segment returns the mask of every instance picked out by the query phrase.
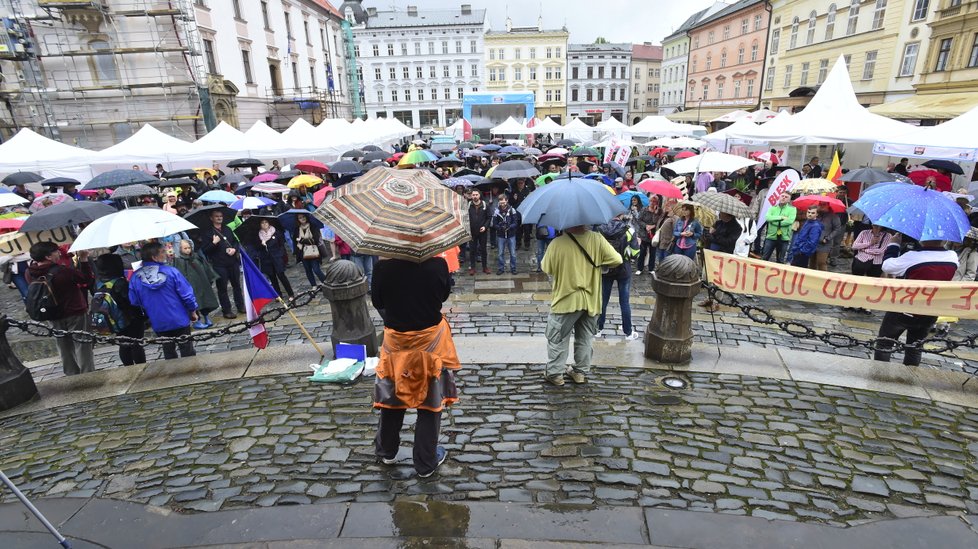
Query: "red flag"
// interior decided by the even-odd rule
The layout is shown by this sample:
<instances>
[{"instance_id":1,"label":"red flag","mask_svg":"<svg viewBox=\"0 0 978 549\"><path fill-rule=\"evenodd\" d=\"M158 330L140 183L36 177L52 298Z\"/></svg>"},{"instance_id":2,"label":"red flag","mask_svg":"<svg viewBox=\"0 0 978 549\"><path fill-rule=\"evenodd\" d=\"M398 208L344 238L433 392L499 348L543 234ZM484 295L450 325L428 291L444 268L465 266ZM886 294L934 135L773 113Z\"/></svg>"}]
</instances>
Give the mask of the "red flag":
<instances>
[{"instance_id":1,"label":"red flag","mask_svg":"<svg viewBox=\"0 0 978 549\"><path fill-rule=\"evenodd\" d=\"M260 271L247 254L241 254L243 277L244 284L242 286L247 321L252 321L258 318L264 306L276 300L278 296L268 280ZM268 343L268 336L264 324L260 323L248 328L253 341L254 346L260 349L266 348Z\"/></svg>"},{"instance_id":2,"label":"red flag","mask_svg":"<svg viewBox=\"0 0 978 549\"><path fill-rule=\"evenodd\" d=\"M463 141L468 141L472 139L472 128L470 122L462 118L463 128Z\"/></svg>"}]
</instances>

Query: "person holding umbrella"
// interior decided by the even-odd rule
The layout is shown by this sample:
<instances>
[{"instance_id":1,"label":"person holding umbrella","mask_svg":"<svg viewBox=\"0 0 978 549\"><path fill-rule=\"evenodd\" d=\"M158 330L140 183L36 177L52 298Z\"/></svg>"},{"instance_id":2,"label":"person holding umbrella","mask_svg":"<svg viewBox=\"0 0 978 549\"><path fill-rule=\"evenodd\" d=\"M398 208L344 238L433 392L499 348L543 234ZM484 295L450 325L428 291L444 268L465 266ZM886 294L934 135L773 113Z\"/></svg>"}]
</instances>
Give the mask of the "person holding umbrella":
<instances>
[{"instance_id":1,"label":"person holding umbrella","mask_svg":"<svg viewBox=\"0 0 978 549\"><path fill-rule=\"evenodd\" d=\"M680 212L680 217L676 222L673 231L673 235L675 238L675 251L695 260L696 256L697 244L702 234L703 229L702 225L695 217L695 207L691 204L682 204Z\"/></svg>"},{"instance_id":2,"label":"person holding umbrella","mask_svg":"<svg viewBox=\"0 0 978 549\"><path fill-rule=\"evenodd\" d=\"M308 280L311 286L316 286L315 276L321 282L325 282L325 276L321 268L320 244L322 239L320 231L310 223L308 215L304 214L295 215L296 223L296 230L293 238L295 246L295 255L302 263Z\"/></svg>"},{"instance_id":3,"label":"person holding umbrella","mask_svg":"<svg viewBox=\"0 0 978 549\"><path fill-rule=\"evenodd\" d=\"M130 280L129 298L133 306L142 307L149 318L154 331L159 337L174 337L191 334L190 323L200 320L197 312L198 306L192 288L184 276L175 268L166 264L167 254L162 245L157 242L150 242L141 248L142 266L134 272ZM164 360L177 358L177 343L162 343ZM179 342L179 353L181 357L196 356L192 341Z\"/></svg>"},{"instance_id":4,"label":"person holding umbrella","mask_svg":"<svg viewBox=\"0 0 978 549\"><path fill-rule=\"evenodd\" d=\"M471 197L468 214L471 236L471 241L469 245L469 276L475 276L476 258L480 259L484 273L489 275L490 271L487 266L487 241L491 216L488 206L482 199L482 192L474 188L471 192Z\"/></svg>"},{"instance_id":5,"label":"person holding umbrella","mask_svg":"<svg viewBox=\"0 0 978 549\"><path fill-rule=\"evenodd\" d=\"M281 295L280 282L288 294L290 300L294 298L294 292L285 272L284 258L285 254L284 237L268 219L260 219L259 224L259 230L257 231L258 243L256 247L256 258L260 269L270 281L276 293Z\"/></svg>"},{"instance_id":6,"label":"person holding umbrella","mask_svg":"<svg viewBox=\"0 0 978 549\"><path fill-rule=\"evenodd\" d=\"M650 273L654 270L657 252L657 246L652 242L657 229L663 219L663 213L660 207L660 199L658 195L652 195L647 208L642 209L637 215L636 220L639 228L640 250L637 262L636 275L642 275L646 270Z\"/></svg>"},{"instance_id":7,"label":"person holding umbrella","mask_svg":"<svg viewBox=\"0 0 978 549\"><path fill-rule=\"evenodd\" d=\"M234 303L239 315L243 313L245 309L240 277L240 246L231 229L224 225L224 212L219 209L209 213L210 226L201 229L199 235L200 249L218 275L216 283L217 292L224 318L233 319L237 316L231 309L231 304L227 292L227 286L231 285Z\"/></svg>"}]
</instances>

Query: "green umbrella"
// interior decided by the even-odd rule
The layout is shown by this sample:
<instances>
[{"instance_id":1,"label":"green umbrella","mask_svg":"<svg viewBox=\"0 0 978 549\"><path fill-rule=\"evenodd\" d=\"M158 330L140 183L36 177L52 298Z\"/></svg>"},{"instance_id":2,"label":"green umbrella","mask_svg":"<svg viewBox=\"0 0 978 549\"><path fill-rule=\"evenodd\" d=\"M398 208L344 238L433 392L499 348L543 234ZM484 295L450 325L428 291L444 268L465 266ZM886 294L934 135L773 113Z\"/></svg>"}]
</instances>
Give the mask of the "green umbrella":
<instances>
[{"instance_id":1,"label":"green umbrella","mask_svg":"<svg viewBox=\"0 0 978 549\"><path fill-rule=\"evenodd\" d=\"M535 179L535 183L538 188L546 185L556 178L558 174L553 174L547 173L549 174L544 174L540 176Z\"/></svg>"}]
</instances>

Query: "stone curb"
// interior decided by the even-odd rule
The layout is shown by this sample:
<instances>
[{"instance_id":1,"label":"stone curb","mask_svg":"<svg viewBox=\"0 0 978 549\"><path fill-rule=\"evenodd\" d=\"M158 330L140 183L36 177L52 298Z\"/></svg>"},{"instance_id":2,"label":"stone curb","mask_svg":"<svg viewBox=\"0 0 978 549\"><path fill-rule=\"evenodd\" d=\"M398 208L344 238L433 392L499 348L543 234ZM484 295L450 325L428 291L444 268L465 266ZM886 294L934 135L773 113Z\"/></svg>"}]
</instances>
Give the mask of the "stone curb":
<instances>
[{"instance_id":1,"label":"stone curb","mask_svg":"<svg viewBox=\"0 0 978 549\"><path fill-rule=\"evenodd\" d=\"M246 509L186 515L155 507L104 499L40 499L34 503L76 547L131 547L156 548L224 546L245 544L249 547L405 547L405 540L420 542L416 545L444 546L438 541L473 547L537 548L578 546L623 547L649 546L694 549L752 549L757 547L816 548L858 547L862 549L914 547L973 547L978 545L978 532L972 526L976 516L911 518L879 521L846 528L741 516L635 507L628 508L471 502L450 502L405 500L389 503L318 504ZM11 547L48 547L56 542L19 503L0 505L0 545Z\"/></svg>"}]
</instances>

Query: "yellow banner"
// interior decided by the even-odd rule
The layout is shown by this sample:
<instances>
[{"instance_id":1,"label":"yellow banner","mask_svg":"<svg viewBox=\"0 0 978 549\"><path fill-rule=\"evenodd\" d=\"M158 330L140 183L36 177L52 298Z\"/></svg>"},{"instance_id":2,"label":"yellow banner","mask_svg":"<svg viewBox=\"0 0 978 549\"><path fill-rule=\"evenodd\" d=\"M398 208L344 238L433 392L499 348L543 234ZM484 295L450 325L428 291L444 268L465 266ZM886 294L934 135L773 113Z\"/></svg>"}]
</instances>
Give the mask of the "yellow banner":
<instances>
[{"instance_id":1,"label":"yellow banner","mask_svg":"<svg viewBox=\"0 0 978 549\"><path fill-rule=\"evenodd\" d=\"M28 253L30 248L34 243L41 242L53 242L58 245L67 244L73 242L73 236L67 227L53 229L42 231L23 233L19 232L10 233L0 236L0 256L17 255L24 253Z\"/></svg>"},{"instance_id":2,"label":"yellow banner","mask_svg":"<svg viewBox=\"0 0 978 549\"><path fill-rule=\"evenodd\" d=\"M806 269L706 250L704 254L707 281L728 292L794 300L805 302L896 312L965 318L978 318L978 282L944 282L864 277Z\"/></svg>"}]
</instances>

